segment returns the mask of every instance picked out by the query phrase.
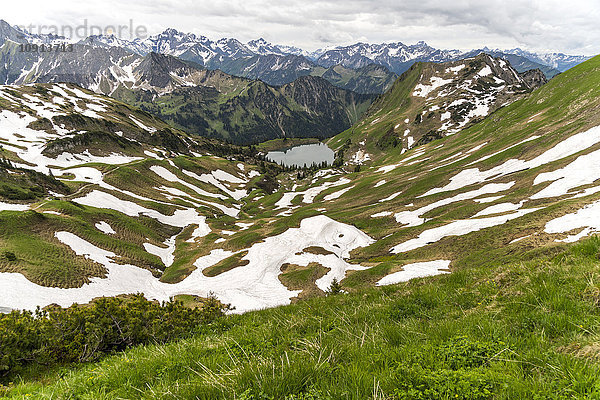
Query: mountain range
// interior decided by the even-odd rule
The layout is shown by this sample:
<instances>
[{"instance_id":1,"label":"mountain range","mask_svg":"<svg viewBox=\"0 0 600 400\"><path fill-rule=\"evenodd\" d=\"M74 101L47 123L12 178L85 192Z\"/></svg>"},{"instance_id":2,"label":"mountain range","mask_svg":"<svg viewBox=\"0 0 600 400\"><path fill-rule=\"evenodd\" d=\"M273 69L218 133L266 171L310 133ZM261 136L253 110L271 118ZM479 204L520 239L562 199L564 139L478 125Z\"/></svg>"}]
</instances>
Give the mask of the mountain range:
<instances>
[{"instance_id":1,"label":"mountain range","mask_svg":"<svg viewBox=\"0 0 600 400\"><path fill-rule=\"evenodd\" d=\"M435 49L422 41L412 45L406 45L400 42L376 44L363 43L318 50L310 52L291 46L274 45L262 39L254 40L245 44L236 39L225 38L213 41L203 36L183 33L173 29L168 29L161 33L142 40L125 41L119 40L113 36L96 36L85 40L86 44L92 42L101 46L114 46L123 47L142 55L152 52L168 54L199 63L209 68L217 68L226 72L251 77L259 77L263 57L269 56L274 60L284 59L276 69L271 61L271 71L286 69L289 75L291 69L297 74L309 74L310 70L316 66L328 68L337 65L355 69L374 64L384 66L394 73L399 75L405 71L414 63L419 61L434 62L454 61L484 52L497 57L510 57L511 64L520 72L536 68L542 68L548 79L589 58L584 56L571 56L560 53L550 53L538 54L518 49L504 50L483 48L467 51ZM277 77L271 76L265 82L273 84L288 83L285 76ZM238 60L236 67L228 66L231 60Z\"/></svg>"},{"instance_id":2,"label":"mountain range","mask_svg":"<svg viewBox=\"0 0 600 400\"><path fill-rule=\"evenodd\" d=\"M115 36L93 35L78 42L93 47L114 47L123 48L143 56L151 52L170 55L199 64L210 69L219 69L224 72L239 76L260 79L271 85L280 85L291 82L299 76L320 74L319 67L329 68L339 65L355 70L370 64L376 64L387 68L392 76L402 74L413 64L419 61L432 62L447 62L469 57L484 52L494 56L508 59L516 70L520 72L537 68L541 69L548 79L589 58L585 56L572 56L559 53L547 53L539 54L517 49L504 50L483 48L467 51L435 49L422 41L412 45L406 45L400 42L383 43L379 44L357 43L352 45L321 49L311 52L303 50L297 47L272 44L261 38L244 43L234 38L224 38L214 41L204 36L181 32L171 28L144 39L124 40ZM22 40L33 42L57 42L65 39L50 35L31 35L2 21L2 31L7 32L10 37L23 36ZM364 93L382 93L381 88L359 88Z\"/></svg>"},{"instance_id":3,"label":"mountain range","mask_svg":"<svg viewBox=\"0 0 600 400\"><path fill-rule=\"evenodd\" d=\"M460 59L474 52L493 52L497 54L513 55L525 58L532 62L550 67L562 72L589 58L584 56L571 56L560 53L549 53L539 54L517 49L504 50L483 48L466 51L436 49L421 41L413 45L406 45L400 42L383 43L379 44L359 43L346 46L340 46L309 52L296 47L272 44L263 39L253 40L245 44L236 39L226 38L213 41L204 36L198 36L173 29L168 29L161 33L144 39L136 39L132 41L120 40L113 36L95 36L85 39L85 42L103 46L114 46L127 48L134 52L144 55L150 52L155 52L173 55L209 66L219 65L225 58L249 58L255 56L300 56L308 61L324 67L339 65L361 67L373 63L389 67L391 71L399 74L405 71L411 62L420 61L442 62Z\"/></svg>"}]
</instances>

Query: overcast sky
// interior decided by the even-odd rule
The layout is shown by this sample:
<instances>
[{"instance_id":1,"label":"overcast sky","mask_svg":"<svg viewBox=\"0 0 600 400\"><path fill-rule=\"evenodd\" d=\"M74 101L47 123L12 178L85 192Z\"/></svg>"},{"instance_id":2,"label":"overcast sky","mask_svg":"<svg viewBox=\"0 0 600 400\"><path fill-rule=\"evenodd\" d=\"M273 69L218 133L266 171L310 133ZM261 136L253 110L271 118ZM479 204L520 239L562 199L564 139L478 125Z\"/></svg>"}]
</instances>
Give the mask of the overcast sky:
<instances>
[{"instance_id":1,"label":"overcast sky","mask_svg":"<svg viewBox=\"0 0 600 400\"><path fill-rule=\"evenodd\" d=\"M347 0L327 1L305 0L296 1L276 0L98 0L73 1L64 0L22 0L3 2L2 18L13 25L81 25L86 19L89 26L128 25L132 19L134 28L141 25L152 35L170 27L216 39L223 37L234 37L242 41L263 37L274 43L294 45L310 50L330 46L351 44L360 41L375 43L398 41L409 44L422 40L435 47L464 50L486 46L501 49L517 47L538 51L557 51L573 54L591 55L600 53L600 0Z\"/></svg>"}]
</instances>

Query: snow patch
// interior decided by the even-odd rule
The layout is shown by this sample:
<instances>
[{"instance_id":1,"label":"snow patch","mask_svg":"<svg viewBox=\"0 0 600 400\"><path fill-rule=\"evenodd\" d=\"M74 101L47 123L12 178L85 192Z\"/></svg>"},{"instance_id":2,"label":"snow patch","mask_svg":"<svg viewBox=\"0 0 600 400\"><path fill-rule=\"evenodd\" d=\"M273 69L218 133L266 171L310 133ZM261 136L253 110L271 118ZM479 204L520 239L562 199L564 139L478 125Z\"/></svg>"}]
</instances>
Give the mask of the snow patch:
<instances>
[{"instance_id":1,"label":"snow patch","mask_svg":"<svg viewBox=\"0 0 600 400\"><path fill-rule=\"evenodd\" d=\"M173 264L174 260L174 255L176 240L176 235L164 241L166 248L161 247L154 245L150 243L144 243L143 245L146 251L151 254L155 255L160 258L163 263L165 267L169 267Z\"/></svg>"},{"instance_id":2,"label":"snow patch","mask_svg":"<svg viewBox=\"0 0 600 400\"><path fill-rule=\"evenodd\" d=\"M388 211L385 211L381 212L371 215L372 218L378 218L392 215L392 212Z\"/></svg>"},{"instance_id":3,"label":"snow patch","mask_svg":"<svg viewBox=\"0 0 600 400\"><path fill-rule=\"evenodd\" d=\"M451 272L447 271L451 261L447 260L435 260L437 261L420 262L403 265L403 270L388 275L384 277L377 282L377 286L382 286L400 283L401 282L405 282L417 278L433 276L443 274L448 274Z\"/></svg>"},{"instance_id":4,"label":"snow patch","mask_svg":"<svg viewBox=\"0 0 600 400\"><path fill-rule=\"evenodd\" d=\"M514 213L500 216L476 219L469 219L457 220L448 224L427 230L421 233L417 238L409 240L393 247L390 251L395 254L406 252L419 248L438 241L445 237L452 236L460 236L483 229L503 224L509 221L538 210L537 208L519 210Z\"/></svg>"},{"instance_id":5,"label":"snow patch","mask_svg":"<svg viewBox=\"0 0 600 400\"><path fill-rule=\"evenodd\" d=\"M105 221L101 221L97 223L96 222L95 226L97 229L106 234L114 234L116 233L112 227L106 222Z\"/></svg>"},{"instance_id":6,"label":"snow patch","mask_svg":"<svg viewBox=\"0 0 600 400\"><path fill-rule=\"evenodd\" d=\"M415 89L411 95L421 97L426 97L433 91L454 81L451 79L445 79L438 77L433 76L430 80L430 84L428 85L419 84L415 86Z\"/></svg>"},{"instance_id":7,"label":"snow patch","mask_svg":"<svg viewBox=\"0 0 600 400\"><path fill-rule=\"evenodd\" d=\"M600 231L600 201L596 201L596 202L589 204L573 213L567 214L547 222L545 226L544 231L551 234L568 232L577 229L583 229L579 234L569 236L561 241L566 242L574 242L591 233Z\"/></svg>"},{"instance_id":8,"label":"snow patch","mask_svg":"<svg viewBox=\"0 0 600 400\"><path fill-rule=\"evenodd\" d=\"M3 211L24 211L29 209L29 205L18 204L14 204L2 202L0 202L0 212Z\"/></svg>"}]
</instances>

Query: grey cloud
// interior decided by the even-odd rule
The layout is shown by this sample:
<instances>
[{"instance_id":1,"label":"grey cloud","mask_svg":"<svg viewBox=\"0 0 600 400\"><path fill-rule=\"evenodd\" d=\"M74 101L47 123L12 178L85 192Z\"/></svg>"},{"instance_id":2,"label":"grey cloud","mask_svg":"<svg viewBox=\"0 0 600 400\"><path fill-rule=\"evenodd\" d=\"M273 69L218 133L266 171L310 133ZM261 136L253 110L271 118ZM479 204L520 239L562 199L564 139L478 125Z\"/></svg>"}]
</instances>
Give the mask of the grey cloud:
<instances>
[{"instance_id":1,"label":"grey cloud","mask_svg":"<svg viewBox=\"0 0 600 400\"><path fill-rule=\"evenodd\" d=\"M243 41L264 36L275 42L298 45L310 49L335 44L349 44L362 38L371 42L398 41L410 44L422 39L435 46L448 48L495 47L522 47L534 50L555 50L572 53L580 52L593 53L600 52L600 29L597 22L600 15L600 3L596 0L486 0L349 0L345 1L319 0L288 1L276 0L130 0L126 2L119 0L88 0L84 6L73 1L57 0L50 2L38 0L32 1L23 0L17 5L7 5L4 18L15 24L27 22L77 23L87 17L92 23L115 24L134 19L137 23L144 24L154 33L169 27L217 38L223 36L236 37Z\"/></svg>"}]
</instances>

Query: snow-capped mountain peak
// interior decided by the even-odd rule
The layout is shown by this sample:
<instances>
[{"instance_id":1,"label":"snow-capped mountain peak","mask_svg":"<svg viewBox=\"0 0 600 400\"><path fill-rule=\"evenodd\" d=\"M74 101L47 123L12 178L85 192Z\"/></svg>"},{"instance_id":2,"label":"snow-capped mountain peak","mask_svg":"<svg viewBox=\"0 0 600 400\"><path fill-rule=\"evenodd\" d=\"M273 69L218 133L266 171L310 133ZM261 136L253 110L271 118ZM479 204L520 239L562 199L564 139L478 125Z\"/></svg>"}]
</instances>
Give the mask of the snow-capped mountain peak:
<instances>
[{"instance_id":1,"label":"snow-capped mountain peak","mask_svg":"<svg viewBox=\"0 0 600 400\"><path fill-rule=\"evenodd\" d=\"M586 56L573 56L555 52L551 53L536 53L520 49L521 48L513 48L515 49L503 50L504 53L517 55L538 63L550 66L562 72L592 57Z\"/></svg>"},{"instance_id":2,"label":"snow-capped mountain peak","mask_svg":"<svg viewBox=\"0 0 600 400\"><path fill-rule=\"evenodd\" d=\"M260 39L252 40L246 43L246 48L252 52L257 55L278 55L282 56L289 55L304 56L309 58L310 53L300 48L294 46L280 45L276 45L271 43L267 41L263 38L258 38Z\"/></svg>"}]
</instances>

